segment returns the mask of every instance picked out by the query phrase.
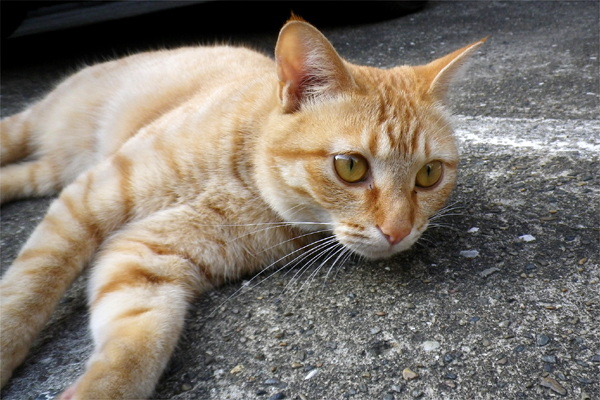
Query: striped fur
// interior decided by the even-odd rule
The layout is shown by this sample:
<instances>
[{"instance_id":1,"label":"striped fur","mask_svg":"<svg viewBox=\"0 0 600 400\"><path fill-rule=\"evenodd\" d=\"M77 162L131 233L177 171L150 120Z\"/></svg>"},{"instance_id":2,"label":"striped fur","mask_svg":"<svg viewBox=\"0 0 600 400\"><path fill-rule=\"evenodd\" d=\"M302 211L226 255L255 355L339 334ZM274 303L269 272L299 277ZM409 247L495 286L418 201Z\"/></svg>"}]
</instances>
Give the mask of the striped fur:
<instances>
[{"instance_id":1,"label":"striped fur","mask_svg":"<svg viewBox=\"0 0 600 400\"><path fill-rule=\"evenodd\" d=\"M426 228L429 217L442 207L453 186L458 159L451 129L442 105L449 80L482 40L422 67L403 66L386 71L354 65L342 60L317 29L297 18L287 23L280 33L274 61L251 50L229 47L200 47L145 53L89 67L67 79L44 99L23 112L1 121L1 201L60 193L1 281L1 383L6 383L70 284L93 259L89 288L92 332L95 348L83 377L61 395L63 399L142 398L150 396L177 342L189 301L211 287L298 256L304 251L330 251L339 258L351 251L369 258L387 257L410 247ZM335 173L333 157L340 154L360 154L369 163L369 174L360 182L348 184ZM443 175L436 185L427 190L415 187L416 172L434 159L443 163ZM323 233L335 236L335 241L321 240Z\"/></svg>"}]
</instances>

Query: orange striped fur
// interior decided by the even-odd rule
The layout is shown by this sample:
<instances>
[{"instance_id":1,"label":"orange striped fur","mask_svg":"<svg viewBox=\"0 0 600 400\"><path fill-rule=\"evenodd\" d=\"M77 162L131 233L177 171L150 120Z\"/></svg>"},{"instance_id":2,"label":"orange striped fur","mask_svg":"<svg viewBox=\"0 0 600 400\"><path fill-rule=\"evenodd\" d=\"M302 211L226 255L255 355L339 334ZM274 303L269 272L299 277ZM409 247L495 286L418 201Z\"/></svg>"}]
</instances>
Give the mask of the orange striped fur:
<instances>
[{"instance_id":1,"label":"orange striped fur","mask_svg":"<svg viewBox=\"0 0 600 400\"><path fill-rule=\"evenodd\" d=\"M349 251L370 258L388 257L410 247L427 227L428 219L443 206L453 186L458 156L443 103L448 83L467 58L484 42L477 42L423 67L400 66L387 71L346 63L317 29L297 17L282 27L273 60L248 49L229 47L200 47L145 53L89 67L68 78L44 99L23 112L1 121L1 200L5 202L24 197L60 194L1 280L0 357L2 386L7 382L69 285L93 259L89 285L91 324L95 350L82 377L61 395L63 399L142 398L150 396L177 342L190 299L211 287L277 263L281 264L310 251L344 255ZM354 157L343 166L366 161L367 173L352 183L335 161L337 156ZM420 184L416 173L440 164L443 171L433 184ZM335 241L320 241L324 234L333 236Z\"/></svg>"}]
</instances>

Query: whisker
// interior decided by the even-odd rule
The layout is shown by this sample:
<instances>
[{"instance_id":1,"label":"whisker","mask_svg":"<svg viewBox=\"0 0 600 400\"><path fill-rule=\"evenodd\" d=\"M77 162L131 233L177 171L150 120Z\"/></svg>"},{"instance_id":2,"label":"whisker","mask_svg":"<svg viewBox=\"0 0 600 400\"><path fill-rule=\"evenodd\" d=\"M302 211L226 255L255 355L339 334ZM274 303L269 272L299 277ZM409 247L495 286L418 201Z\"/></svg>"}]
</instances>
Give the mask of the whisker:
<instances>
[{"instance_id":1,"label":"whisker","mask_svg":"<svg viewBox=\"0 0 600 400\"><path fill-rule=\"evenodd\" d=\"M310 243L284 256L273 262L263 269L251 279L247 282L249 283L261 275L270 268L291 255L307 248L316 244L318 244L319 248L326 245L331 241L335 239L331 237L327 237ZM290 261L285 264L280 268L272 274L266 277L265 280L269 278L273 275L286 267L292 263L300 261L304 258L306 253L302 253ZM310 254L315 249L311 249L307 252ZM256 285L253 287L252 288L256 287Z\"/></svg>"},{"instance_id":2,"label":"whisker","mask_svg":"<svg viewBox=\"0 0 600 400\"><path fill-rule=\"evenodd\" d=\"M297 205L288 209L288 212L290 212L295 209L297 209L290 215L294 215L299 212L303 209L306 208L303 204L297 204Z\"/></svg>"},{"instance_id":3,"label":"whisker","mask_svg":"<svg viewBox=\"0 0 600 400\"><path fill-rule=\"evenodd\" d=\"M331 237L327 237L310 243L280 258L270 264L255 275L243 285L235 291L216 307L210 315L211 317L214 316L214 313L225 304L235 297L251 283L260 277L269 270L272 266L276 264L295 253L302 251L309 247L314 245L320 242L335 240ZM280 268L266 277L265 280L270 278L293 262L299 257L304 256L302 254L290 261ZM251 290L258 286L257 284L249 288Z\"/></svg>"},{"instance_id":4,"label":"whisker","mask_svg":"<svg viewBox=\"0 0 600 400\"><path fill-rule=\"evenodd\" d=\"M428 221L434 221L438 219L443 218L454 216L464 216L464 214L452 213L448 213L446 214L440 214L434 215L428 219L430 220Z\"/></svg>"},{"instance_id":5,"label":"whisker","mask_svg":"<svg viewBox=\"0 0 600 400\"><path fill-rule=\"evenodd\" d=\"M421 246L424 248L428 248L429 247L422 243L422 241L424 241L428 243L432 246L436 245L435 244L433 241L423 235L414 243Z\"/></svg>"},{"instance_id":6,"label":"whisker","mask_svg":"<svg viewBox=\"0 0 600 400\"><path fill-rule=\"evenodd\" d=\"M341 266L345 265L348 261L354 254L349 248L344 259L340 262L340 266ZM337 279L337 275L340 269L341 268L337 268L334 277L334 279Z\"/></svg>"},{"instance_id":7,"label":"whisker","mask_svg":"<svg viewBox=\"0 0 600 400\"><path fill-rule=\"evenodd\" d=\"M342 247L341 251L339 255L336 259L331 265L326 274L325 278L324 278L322 287L324 287L327 281L327 279L332 270L336 265L340 258L346 255L346 254L351 251L345 247Z\"/></svg>"},{"instance_id":8,"label":"whisker","mask_svg":"<svg viewBox=\"0 0 600 400\"><path fill-rule=\"evenodd\" d=\"M330 222L322 222L324 223L316 222L301 221L293 222L289 222L281 221L279 222L264 222L241 224L195 224L198 226L208 226L213 227L217 226L224 227L249 227L258 226L279 225L287 225L291 226L298 225L334 225Z\"/></svg>"},{"instance_id":9,"label":"whisker","mask_svg":"<svg viewBox=\"0 0 600 400\"><path fill-rule=\"evenodd\" d=\"M260 229L249 232L247 232L230 240L226 242L228 244L233 242L241 238L257 233L266 231L277 228L291 226L291 224L289 223L282 223L278 225L269 226L265 228Z\"/></svg>"},{"instance_id":10,"label":"whisker","mask_svg":"<svg viewBox=\"0 0 600 400\"><path fill-rule=\"evenodd\" d=\"M310 256L314 256L311 261L307 263L302 267L300 269L291 279L285 287L283 292L296 281L296 277L300 274L301 277L303 271L309 268L325 253L331 249L326 248L326 249L321 251L321 249L332 244L335 244L335 238L331 236L331 240L323 243L322 244L306 253L304 257L299 261ZM320 251L316 256L315 255L316 251Z\"/></svg>"},{"instance_id":11,"label":"whisker","mask_svg":"<svg viewBox=\"0 0 600 400\"><path fill-rule=\"evenodd\" d=\"M429 228L433 229L437 229L441 228L444 229L448 229L457 232L461 232L461 230L452 225L437 223L432 223L428 224L428 230Z\"/></svg>"},{"instance_id":12,"label":"whisker","mask_svg":"<svg viewBox=\"0 0 600 400\"><path fill-rule=\"evenodd\" d=\"M316 275L327 262L328 261L340 251L344 250L344 248L342 244L336 243L329 251L333 253L325 259L313 272L301 286L298 292L298 293L302 291L305 285L310 283L311 285ZM342 247L338 249L338 246Z\"/></svg>"},{"instance_id":13,"label":"whisker","mask_svg":"<svg viewBox=\"0 0 600 400\"><path fill-rule=\"evenodd\" d=\"M330 232L329 228L324 230L322 230L311 232L306 233L284 241L275 245L274 245L262 250L261 253L269 250L273 248L295 240L304 237L312 235L321 233Z\"/></svg>"},{"instance_id":14,"label":"whisker","mask_svg":"<svg viewBox=\"0 0 600 400\"><path fill-rule=\"evenodd\" d=\"M289 301L287 308L289 305L293 304L298 295L303 291L304 287L308 284L312 284L315 276L321 269L326 262L338 252L336 250L339 244L340 243L334 243L331 247L320 252L312 261L309 265L302 268L302 274L300 274L300 277L318 260L328 253L333 253L328 257L317 267L314 270L295 293ZM299 278L294 281L299 282Z\"/></svg>"},{"instance_id":15,"label":"whisker","mask_svg":"<svg viewBox=\"0 0 600 400\"><path fill-rule=\"evenodd\" d=\"M449 204L445 206L433 214L436 215L443 215L451 211L459 210L463 210L467 208L466 207L461 205L460 206L458 202L454 202L456 203Z\"/></svg>"}]
</instances>

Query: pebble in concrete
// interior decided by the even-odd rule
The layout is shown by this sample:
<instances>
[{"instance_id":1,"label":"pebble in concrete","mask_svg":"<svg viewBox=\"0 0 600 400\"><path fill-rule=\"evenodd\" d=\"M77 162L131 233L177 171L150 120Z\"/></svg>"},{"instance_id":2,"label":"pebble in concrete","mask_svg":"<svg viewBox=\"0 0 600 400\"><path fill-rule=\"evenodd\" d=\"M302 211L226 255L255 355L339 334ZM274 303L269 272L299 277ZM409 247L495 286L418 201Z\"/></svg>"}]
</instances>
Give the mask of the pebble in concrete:
<instances>
[{"instance_id":1,"label":"pebble in concrete","mask_svg":"<svg viewBox=\"0 0 600 400\"><path fill-rule=\"evenodd\" d=\"M566 389L562 386L561 386L559 382L552 378L546 377L541 380L540 385L544 387L550 388L553 391L563 396L565 396L567 393Z\"/></svg>"},{"instance_id":2,"label":"pebble in concrete","mask_svg":"<svg viewBox=\"0 0 600 400\"><path fill-rule=\"evenodd\" d=\"M415 372L408 368L405 368L402 373L404 379L407 380L413 380L419 377L418 373Z\"/></svg>"},{"instance_id":3,"label":"pebble in concrete","mask_svg":"<svg viewBox=\"0 0 600 400\"><path fill-rule=\"evenodd\" d=\"M460 255L466 258L474 258L478 256L479 254L480 253L476 250L465 250L460 252Z\"/></svg>"},{"instance_id":4,"label":"pebble in concrete","mask_svg":"<svg viewBox=\"0 0 600 400\"><path fill-rule=\"evenodd\" d=\"M537 335L536 339L536 343L538 347L544 346L548 344L550 340L549 337L543 334L539 334L541 335Z\"/></svg>"},{"instance_id":5,"label":"pebble in concrete","mask_svg":"<svg viewBox=\"0 0 600 400\"><path fill-rule=\"evenodd\" d=\"M440 343L436 341L426 341L421 345L424 351L432 351L437 349L440 347Z\"/></svg>"}]
</instances>

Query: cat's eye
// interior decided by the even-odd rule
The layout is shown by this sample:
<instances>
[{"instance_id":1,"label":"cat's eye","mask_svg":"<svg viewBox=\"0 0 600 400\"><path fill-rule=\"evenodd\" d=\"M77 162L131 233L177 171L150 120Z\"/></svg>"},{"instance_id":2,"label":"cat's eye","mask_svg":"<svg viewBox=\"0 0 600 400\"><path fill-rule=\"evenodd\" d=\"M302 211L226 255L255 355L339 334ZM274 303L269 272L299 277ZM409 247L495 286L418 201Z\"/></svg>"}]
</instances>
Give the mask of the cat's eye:
<instances>
[{"instance_id":1,"label":"cat's eye","mask_svg":"<svg viewBox=\"0 0 600 400\"><path fill-rule=\"evenodd\" d=\"M424 165L418 172L416 176L415 183L417 187L424 188L429 188L435 185L440 179L442 175L443 165L441 161L433 161Z\"/></svg>"},{"instance_id":2,"label":"cat's eye","mask_svg":"<svg viewBox=\"0 0 600 400\"><path fill-rule=\"evenodd\" d=\"M356 154L342 154L334 156L334 166L337 174L344 182L353 183L359 182L366 179L369 168L367 161L363 156Z\"/></svg>"}]
</instances>

